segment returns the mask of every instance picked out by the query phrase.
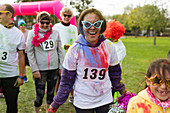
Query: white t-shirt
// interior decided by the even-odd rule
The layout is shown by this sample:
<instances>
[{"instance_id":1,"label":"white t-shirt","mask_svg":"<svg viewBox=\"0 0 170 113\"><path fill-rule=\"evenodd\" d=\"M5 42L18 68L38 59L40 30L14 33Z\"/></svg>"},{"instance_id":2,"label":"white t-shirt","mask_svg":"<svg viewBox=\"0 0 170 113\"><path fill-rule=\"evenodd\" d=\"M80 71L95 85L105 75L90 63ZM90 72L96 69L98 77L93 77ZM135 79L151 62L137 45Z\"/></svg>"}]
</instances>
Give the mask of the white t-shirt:
<instances>
[{"instance_id":1,"label":"white t-shirt","mask_svg":"<svg viewBox=\"0 0 170 113\"><path fill-rule=\"evenodd\" d=\"M68 70L76 70L77 76L76 74L76 78L74 86L74 105L79 108L85 109L89 109L101 106L112 102L113 100L111 88L112 87L110 79L108 73L108 69L109 65L113 66L118 64L118 60L115 48L112 42L106 39L105 41L104 41L97 47L82 46L81 44L77 43L73 44L69 49L66 55L64 60L63 67Z\"/></svg>"},{"instance_id":2,"label":"white t-shirt","mask_svg":"<svg viewBox=\"0 0 170 113\"><path fill-rule=\"evenodd\" d=\"M58 31L60 35L61 39L62 45L68 44L72 45L75 41L75 40L78 36L78 32L76 26L75 26L71 24L69 26L65 26L60 23L58 23L54 25L53 28L53 29Z\"/></svg>"},{"instance_id":3,"label":"white t-shirt","mask_svg":"<svg viewBox=\"0 0 170 113\"><path fill-rule=\"evenodd\" d=\"M113 42L114 46L115 45L117 54L118 56L119 62L121 65L124 58L126 55L126 48L121 40L119 38L118 42Z\"/></svg>"},{"instance_id":4,"label":"white t-shirt","mask_svg":"<svg viewBox=\"0 0 170 113\"><path fill-rule=\"evenodd\" d=\"M13 77L18 75L18 68L17 64L18 58L18 54L17 50L24 50L25 48L25 39L23 33L17 28L15 26L9 29L5 28L4 26L0 24L0 46L1 44L0 49L0 78Z\"/></svg>"},{"instance_id":5,"label":"white t-shirt","mask_svg":"<svg viewBox=\"0 0 170 113\"><path fill-rule=\"evenodd\" d=\"M78 37L78 34L77 27L71 24L69 26L65 26L61 23L58 23L54 25L53 28L53 29L58 31L60 36L63 50L63 58L64 58L67 51L68 50L64 50L64 45L67 44L72 45Z\"/></svg>"}]
</instances>

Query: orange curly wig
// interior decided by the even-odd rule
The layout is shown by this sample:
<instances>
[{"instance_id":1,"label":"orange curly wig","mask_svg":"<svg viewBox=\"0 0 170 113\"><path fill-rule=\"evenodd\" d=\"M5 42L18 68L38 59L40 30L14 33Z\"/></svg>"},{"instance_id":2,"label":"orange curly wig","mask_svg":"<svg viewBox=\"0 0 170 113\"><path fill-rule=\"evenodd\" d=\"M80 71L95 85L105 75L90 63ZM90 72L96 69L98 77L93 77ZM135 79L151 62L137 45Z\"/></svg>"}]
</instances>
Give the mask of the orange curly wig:
<instances>
[{"instance_id":1,"label":"orange curly wig","mask_svg":"<svg viewBox=\"0 0 170 113\"><path fill-rule=\"evenodd\" d=\"M107 21L107 26L105 32L102 34L108 39L114 39L118 40L122 35L123 37L124 32L125 34L125 29L123 24L122 24L118 21L113 20L108 22Z\"/></svg>"}]
</instances>

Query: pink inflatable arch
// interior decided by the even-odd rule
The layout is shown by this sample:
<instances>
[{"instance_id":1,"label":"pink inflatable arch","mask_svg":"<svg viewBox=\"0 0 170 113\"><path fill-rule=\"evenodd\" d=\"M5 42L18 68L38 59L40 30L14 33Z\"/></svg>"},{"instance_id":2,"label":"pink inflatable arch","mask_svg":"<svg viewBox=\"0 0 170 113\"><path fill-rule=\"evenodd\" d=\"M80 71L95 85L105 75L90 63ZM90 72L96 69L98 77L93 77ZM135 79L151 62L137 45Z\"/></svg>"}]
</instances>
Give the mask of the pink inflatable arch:
<instances>
[{"instance_id":1,"label":"pink inflatable arch","mask_svg":"<svg viewBox=\"0 0 170 113\"><path fill-rule=\"evenodd\" d=\"M37 12L46 11L52 15L56 15L61 21L60 12L60 11L64 5L59 1L61 0L58 0L54 1L45 1L33 2L29 2L17 3L11 4L14 8L15 9L15 13L14 18L15 16L24 15L37 15L36 11ZM70 22L72 24L76 26L76 18L74 15Z\"/></svg>"}]
</instances>

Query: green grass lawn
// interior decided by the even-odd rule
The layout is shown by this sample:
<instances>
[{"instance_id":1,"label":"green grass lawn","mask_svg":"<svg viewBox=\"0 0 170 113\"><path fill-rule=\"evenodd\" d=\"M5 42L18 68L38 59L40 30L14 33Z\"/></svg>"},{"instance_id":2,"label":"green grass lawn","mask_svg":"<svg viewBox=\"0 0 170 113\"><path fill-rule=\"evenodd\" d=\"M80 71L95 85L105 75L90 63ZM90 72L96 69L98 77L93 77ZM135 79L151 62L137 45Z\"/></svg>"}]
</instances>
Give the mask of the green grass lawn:
<instances>
[{"instance_id":1,"label":"green grass lawn","mask_svg":"<svg viewBox=\"0 0 170 113\"><path fill-rule=\"evenodd\" d=\"M123 81L130 92L136 93L139 85L142 81L143 80L145 75L140 73L146 73L146 71L150 63L154 60L160 58L167 58L168 51L170 50L170 37L162 37L156 38L156 45L153 45L153 42L154 38L139 37L137 38L131 37L127 37L123 39L122 40L125 45L127 50L127 54L122 64L122 75ZM34 107L35 91L35 87L32 81L32 75L30 71L30 68L27 68L27 75L29 82L24 84L20 89L19 97L18 102L19 113L34 113ZM75 111L73 105L68 102L68 99L67 102L62 105L58 110L58 113L75 113ZM6 109L6 105L4 99L0 97L0 113L5 113ZM46 101L45 103L46 94L45 96L42 107L41 108L41 112L39 113L45 113L46 109ZM139 87L139 90L143 89L145 84L144 82L143 85Z\"/></svg>"},{"instance_id":2,"label":"green grass lawn","mask_svg":"<svg viewBox=\"0 0 170 113\"><path fill-rule=\"evenodd\" d=\"M126 37L128 38L122 39L122 40L127 50L127 54L122 64L122 77L125 84L128 90L134 93L138 92L137 91L137 89L140 83L144 80L144 73L146 73L148 67L151 62L156 59L161 58L167 58L168 51L170 50L170 38L165 37L167 38L160 37L156 38L156 45L154 45L154 38L148 38L144 37L138 38ZM145 83L143 83L143 88L141 85L140 89L143 89ZM143 74L141 74L142 72Z\"/></svg>"}]
</instances>

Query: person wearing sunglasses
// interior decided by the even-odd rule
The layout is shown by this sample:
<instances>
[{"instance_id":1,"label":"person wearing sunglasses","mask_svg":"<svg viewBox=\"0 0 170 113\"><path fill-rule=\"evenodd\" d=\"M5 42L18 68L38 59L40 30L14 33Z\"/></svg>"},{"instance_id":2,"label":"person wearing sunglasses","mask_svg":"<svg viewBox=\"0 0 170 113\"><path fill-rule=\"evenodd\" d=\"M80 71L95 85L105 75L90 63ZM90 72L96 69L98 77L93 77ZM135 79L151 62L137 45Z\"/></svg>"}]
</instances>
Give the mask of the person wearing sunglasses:
<instances>
[{"instance_id":1,"label":"person wearing sunglasses","mask_svg":"<svg viewBox=\"0 0 170 113\"><path fill-rule=\"evenodd\" d=\"M61 42L60 37L58 31L52 29L51 18L49 13L45 11L38 13L36 18L37 22L33 27L33 29L28 33L27 46L27 53L31 70L35 79L36 97L34 101L34 104L36 113L39 113L40 108L42 104L44 95L45 93L45 88L47 82L47 96L46 101L47 111L48 113L48 108L51 103L52 103L54 95L55 85L56 87L56 82L61 71L63 59L62 54Z\"/></svg>"},{"instance_id":2,"label":"person wearing sunglasses","mask_svg":"<svg viewBox=\"0 0 170 113\"><path fill-rule=\"evenodd\" d=\"M56 112L60 105L62 105L66 100L74 84L74 103L73 103L75 107L76 113L108 113L109 109L109 105L113 102L112 87L113 87L115 91L119 91L121 95L122 94L126 94L127 90L122 82L121 75L121 68L117 56L115 48L112 42L106 39L102 33L106 30L106 23L105 19L100 11L91 7L90 9L85 9L80 15L78 22L78 27L80 34L78 38L74 44L70 47L65 57L63 64L63 69L61 77L61 80L58 92L49 108L49 112Z\"/></svg>"},{"instance_id":3,"label":"person wearing sunglasses","mask_svg":"<svg viewBox=\"0 0 170 113\"><path fill-rule=\"evenodd\" d=\"M127 113L170 113L170 60L166 59L159 59L152 61L148 68L147 72L145 77L146 87L145 89L139 92L137 96L133 97L129 100L127 111Z\"/></svg>"},{"instance_id":4,"label":"person wearing sunglasses","mask_svg":"<svg viewBox=\"0 0 170 113\"><path fill-rule=\"evenodd\" d=\"M2 88L2 91L4 95L7 107L6 112L7 113L18 113L18 105L17 103L19 91L19 86L23 85L24 72L25 64L24 59L25 39L23 34L18 28L14 26L14 21L13 23L12 19L14 16L15 11L13 7L9 4L1 4L0 7L0 57L0 88Z\"/></svg>"},{"instance_id":5,"label":"person wearing sunglasses","mask_svg":"<svg viewBox=\"0 0 170 113\"><path fill-rule=\"evenodd\" d=\"M78 36L78 34L77 27L71 24L70 25L70 20L71 20L73 16L73 12L72 12L71 8L65 6L61 9L60 13L60 17L61 15L62 20L61 22L54 25L53 28L53 29L58 31L60 35L62 44L63 52L63 59L65 56L66 52L67 52L69 47L74 43ZM72 103L73 103L74 97L73 89L72 88L71 93L69 98L69 102ZM59 81L59 79L58 79L56 87L56 92L58 91Z\"/></svg>"},{"instance_id":6,"label":"person wearing sunglasses","mask_svg":"<svg viewBox=\"0 0 170 113\"><path fill-rule=\"evenodd\" d=\"M21 31L24 35L25 41L27 41L27 38L29 30L27 29L26 28L26 24L24 20L20 19L18 22L18 26ZM23 78L24 82L24 83L28 82L28 80L26 74L26 66L29 66L29 63L26 50L25 51L25 66L24 79ZM26 45L26 42L25 43Z\"/></svg>"},{"instance_id":7,"label":"person wearing sunglasses","mask_svg":"<svg viewBox=\"0 0 170 113\"><path fill-rule=\"evenodd\" d=\"M67 52L69 47L75 42L75 39L77 39L78 35L77 27L71 24L70 25L70 20L71 20L73 16L73 12L72 12L71 8L65 6L61 9L60 13L60 17L62 18L61 22L54 25L53 28L53 29L58 31L60 35L62 44L62 48L65 50L64 54L65 56L65 52Z\"/></svg>"}]
</instances>

